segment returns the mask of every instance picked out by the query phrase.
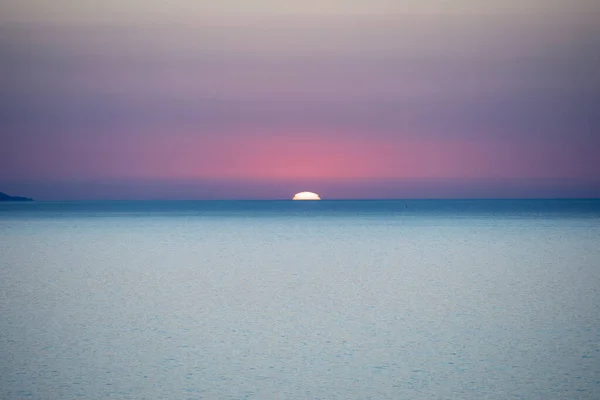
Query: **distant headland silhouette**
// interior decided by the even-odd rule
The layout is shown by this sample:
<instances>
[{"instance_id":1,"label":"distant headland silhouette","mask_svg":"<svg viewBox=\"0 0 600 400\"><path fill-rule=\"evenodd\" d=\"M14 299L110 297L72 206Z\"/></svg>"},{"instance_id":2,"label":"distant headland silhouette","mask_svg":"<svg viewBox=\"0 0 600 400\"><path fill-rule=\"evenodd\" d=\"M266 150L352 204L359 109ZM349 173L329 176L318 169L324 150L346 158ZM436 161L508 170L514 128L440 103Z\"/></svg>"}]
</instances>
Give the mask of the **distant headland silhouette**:
<instances>
[{"instance_id":1,"label":"distant headland silhouette","mask_svg":"<svg viewBox=\"0 0 600 400\"><path fill-rule=\"evenodd\" d=\"M33 201L33 199L25 197L17 196L11 196L4 193L0 192L0 202L5 201Z\"/></svg>"}]
</instances>

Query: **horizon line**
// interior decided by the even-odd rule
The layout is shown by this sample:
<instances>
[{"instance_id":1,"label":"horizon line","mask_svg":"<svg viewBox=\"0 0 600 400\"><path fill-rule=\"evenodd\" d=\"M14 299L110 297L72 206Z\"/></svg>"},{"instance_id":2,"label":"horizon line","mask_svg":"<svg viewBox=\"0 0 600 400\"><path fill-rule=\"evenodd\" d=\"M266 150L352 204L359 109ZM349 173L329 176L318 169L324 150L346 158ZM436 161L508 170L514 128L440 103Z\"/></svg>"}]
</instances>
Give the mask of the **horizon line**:
<instances>
[{"instance_id":1,"label":"horizon line","mask_svg":"<svg viewBox=\"0 0 600 400\"><path fill-rule=\"evenodd\" d=\"M407 198L391 197L389 198L321 198L320 200L308 201L303 201L312 203L326 201L324 202L333 201L495 201L554 200L600 200L600 197L431 197ZM46 203L71 202L197 202L224 201L246 201L250 202L257 201L290 202L299 203L291 198L219 198L209 199L205 198L189 199L142 198L138 199L117 199L75 199L53 200L38 200L34 199L26 203ZM19 201L8 201L5 203L24 203Z\"/></svg>"}]
</instances>

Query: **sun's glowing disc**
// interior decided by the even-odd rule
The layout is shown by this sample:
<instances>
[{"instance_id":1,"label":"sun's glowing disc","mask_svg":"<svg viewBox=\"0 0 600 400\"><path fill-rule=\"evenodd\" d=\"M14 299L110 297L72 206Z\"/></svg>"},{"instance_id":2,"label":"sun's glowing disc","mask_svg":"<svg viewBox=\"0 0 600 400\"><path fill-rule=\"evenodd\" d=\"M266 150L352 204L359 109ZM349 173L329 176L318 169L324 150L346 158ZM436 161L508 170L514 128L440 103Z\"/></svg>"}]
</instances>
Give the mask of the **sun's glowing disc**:
<instances>
[{"instance_id":1,"label":"sun's glowing disc","mask_svg":"<svg viewBox=\"0 0 600 400\"><path fill-rule=\"evenodd\" d=\"M320 198L318 194L311 192L301 192L294 195L293 200L320 200Z\"/></svg>"}]
</instances>

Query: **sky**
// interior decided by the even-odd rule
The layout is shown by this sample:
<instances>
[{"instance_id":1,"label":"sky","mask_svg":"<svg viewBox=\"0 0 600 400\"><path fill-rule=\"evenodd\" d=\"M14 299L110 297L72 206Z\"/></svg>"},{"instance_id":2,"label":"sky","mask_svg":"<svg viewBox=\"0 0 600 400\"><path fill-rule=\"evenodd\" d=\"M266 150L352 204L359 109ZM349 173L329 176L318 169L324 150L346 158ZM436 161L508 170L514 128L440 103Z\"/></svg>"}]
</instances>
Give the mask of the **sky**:
<instances>
[{"instance_id":1,"label":"sky","mask_svg":"<svg viewBox=\"0 0 600 400\"><path fill-rule=\"evenodd\" d=\"M303 190L316 191L324 198L589 197L600 197L600 4L592 0L523 0L519 1L429 0L307 0L303 1L247 0L173 0L166 2L139 0L10 0L0 3L0 191L45 200L126 199L286 199Z\"/></svg>"}]
</instances>

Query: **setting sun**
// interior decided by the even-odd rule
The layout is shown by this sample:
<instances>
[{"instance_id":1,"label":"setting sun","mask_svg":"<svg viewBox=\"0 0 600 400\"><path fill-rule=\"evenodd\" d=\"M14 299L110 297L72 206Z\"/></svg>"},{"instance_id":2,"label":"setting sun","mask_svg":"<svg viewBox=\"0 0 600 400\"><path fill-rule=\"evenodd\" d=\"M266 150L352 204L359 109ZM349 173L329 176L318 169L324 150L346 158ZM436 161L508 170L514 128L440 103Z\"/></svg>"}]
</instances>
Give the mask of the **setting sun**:
<instances>
[{"instance_id":1,"label":"setting sun","mask_svg":"<svg viewBox=\"0 0 600 400\"><path fill-rule=\"evenodd\" d=\"M301 192L294 195L293 200L321 200L318 194L311 192Z\"/></svg>"}]
</instances>

